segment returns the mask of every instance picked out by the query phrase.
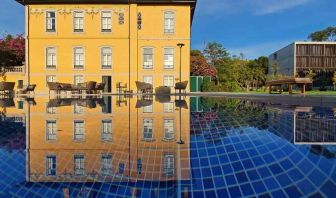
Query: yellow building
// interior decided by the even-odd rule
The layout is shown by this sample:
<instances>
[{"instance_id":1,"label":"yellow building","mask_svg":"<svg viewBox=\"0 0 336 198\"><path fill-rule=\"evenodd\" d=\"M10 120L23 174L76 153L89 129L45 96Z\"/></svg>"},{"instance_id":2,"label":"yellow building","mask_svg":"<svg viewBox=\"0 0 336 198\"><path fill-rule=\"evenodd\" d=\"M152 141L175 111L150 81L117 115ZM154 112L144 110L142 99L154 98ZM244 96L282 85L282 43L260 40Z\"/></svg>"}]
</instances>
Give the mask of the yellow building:
<instances>
[{"instance_id":1,"label":"yellow building","mask_svg":"<svg viewBox=\"0 0 336 198\"><path fill-rule=\"evenodd\" d=\"M136 91L135 81L151 82L155 88L163 85L173 87L180 77L180 55L182 60L181 75L181 81L189 80L190 46L191 26L196 0L162 0L158 1L134 0L75 0L63 0L56 3L52 0L16 0L25 6L26 20L26 63L24 84L37 84L36 93L48 93L47 82L59 82L76 84L82 82L93 81L106 83L105 92L116 93L117 83L126 83L129 89ZM180 53L180 48L176 45L180 43L185 44Z\"/></svg>"},{"instance_id":2,"label":"yellow building","mask_svg":"<svg viewBox=\"0 0 336 198\"><path fill-rule=\"evenodd\" d=\"M189 136L190 130L190 110L183 108L179 108L177 103L172 100L164 103L154 102L142 107L136 99L127 99L127 104L118 105L117 97L107 97L100 98L72 99L54 99L50 100L41 98L36 99L37 104L28 106L27 110L27 182L85 182L154 181L161 182L190 180L191 175L190 170ZM181 137L183 144L177 144Z\"/></svg>"}]
</instances>

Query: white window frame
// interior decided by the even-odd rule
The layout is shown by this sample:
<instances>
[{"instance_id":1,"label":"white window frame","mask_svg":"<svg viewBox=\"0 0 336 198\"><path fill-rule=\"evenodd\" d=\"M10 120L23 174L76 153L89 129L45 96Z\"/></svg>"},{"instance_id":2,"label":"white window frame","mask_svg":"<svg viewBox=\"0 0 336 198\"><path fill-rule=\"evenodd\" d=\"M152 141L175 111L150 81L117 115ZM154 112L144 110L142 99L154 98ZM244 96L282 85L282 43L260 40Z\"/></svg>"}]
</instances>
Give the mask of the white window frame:
<instances>
[{"instance_id":1,"label":"white window frame","mask_svg":"<svg viewBox=\"0 0 336 198\"><path fill-rule=\"evenodd\" d=\"M152 121L155 121L151 118L147 118L143 119L143 140L148 141L150 141L154 140L154 122ZM145 133L149 134L148 130L150 129L151 131L151 137L149 137L151 138L145 137ZM149 124L150 122L151 126L147 124Z\"/></svg>"},{"instance_id":2,"label":"white window frame","mask_svg":"<svg viewBox=\"0 0 336 198\"><path fill-rule=\"evenodd\" d=\"M170 103L165 103L163 104L164 112L165 113L173 113L174 111L175 106L173 102L168 102Z\"/></svg>"},{"instance_id":3,"label":"white window frame","mask_svg":"<svg viewBox=\"0 0 336 198\"><path fill-rule=\"evenodd\" d=\"M113 128L112 121L111 119L105 119L107 120L102 120L101 125L101 140L104 141L112 141L113 137L113 131L112 126ZM105 127L104 123L105 124L111 125L107 127ZM106 130L109 128L109 131Z\"/></svg>"},{"instance_id":4,"label":"white window frame","mask_svg":"<svg viewBox=\"0 0 336 198\"><path fill-rule=\"evenodd\" d=\"M73 160L74 158L74 175L77 176L81 176L85 175L85 155L81 154L75 154Z\"/></svg>"},{"instance_id":5,"label":"white window frame","mask_svg":"<svg viewBox=\"0 0 336 198\"><path fill-rule=\"evenodd\" d=\"M55 107L48 107L48 102L46 105L46 113L49 114L56 114L57 112L57 108Z\"/></svg>"},{"instance_id":6,"label":"white window frame","mask_svg":"<svg viewBox=\"0 0 336 198\"><path fill-rule=\"evenodd\" d=\"M170 10L166 10L165 12L164 10L163 22L164 34L174 34L175 32L176 15L175 11ZM166 23L168 19L171 19L172 21L172 25L170 22L170 25ZM168 18L167 15L170 14L174 17L171 18ZM171 26L173 27L170 27ZM169 27L171 28L168 28Z\"/></svg>"},{"instance_id":7,"label":"white window frame","mask_svg":"<svg viewBox=\"0 0 336 198\"><path fill-rule=\"evenodd\" d=\"M147 75L145 76L143 76L143 82L148 83L153 85L153 76ZM149 80L150 78L150 82Z\"/></svg>"},{"instance_id":8,"label":"white window frame","mask_svg":"<svg viewBox=\"0 0 336 198\"><path fill-rule=\"evenodd\" d=\"M85 12L82 10L77 10L73 11L73 32L76 33L83 33L85 30ZM77 14L75 13L81 13L83 14L82 21L83 25L82 23L82 29L76 29L76 18L81 18L79 17L74 16ZM81 26L80 24L77 26Z\"/></svg>"},{"instance_id":9,"label":"white window frame","mask_svg":"<svg viewBox=\"0 0 336 198\"><path fill-rule=\"evenodd\" d=\"M112 69L113 61L113 52L112 47L108 46L102 46L100 52L101 50L101 69ZM104 50L110 50L110 53L104 53ZM105 61L105 56L107 56L107 61ZM105 65L105 63L106 62L109 64Z\"/></svg>"},{"instance_id":10,"label":"white window frame","mask_svg":"<svg viewBox=\"0 0 336 198\"><path fill-rule=\"evenodd\" d=\"M73 48L73 69L78 70L84 70L85 68L85 48L81 46L77 46ZM81 58L84 60L80 60L80 56L79 58L78 56L79 60L77 60L77 54L78 55L81 55L82 54L83 57ZM76 54L76 50L78 50L81 49L83 50L83 53L78 53L78 51ZM82 65L76 65L76 62L78 61L80 64L82 61Z\"/></svg>"},{"instance_id":11,"label":"white window frame","mask_svg":"<svg viewBox=\"0 0 336 198\"><path fill-rule=\"evenodd\" d=\"M113 175L113 158L112 154L103 154L101 155L100 166L100 174L105 175Z\"/></svg>"},{"instance_id":12,"label":"white window frame","mask_svg":"<svg viewBox=\"0 0 336 198\"><path fill-rule=\"evenodd\" d=\"M46 140L49 141L56 141L57 139L57 121L55 120L46 120L46 125L45 129L46 133ZM49 123L50 124L52 125L50 129Z\"/></svg>"},{"instance_id":13,"label":"white window frame","mask_svg":"<svg viewBox=\"0 0 336 198\"><path fill-rule=\"evenodd\" d=\"M46 10L45 13L45 32L48 33L56 33L57 31L57 12L54 10ZM48 13L50 13L53 12L55 13L54 22L55 24L54 25L55 29L53 30L54 29L49 29L49 21L50 19L52 24L52 21L53 18L52 17L48 17Z\"/></svg>"},{"instance_id":14,"label":"white window frame","mask_svg":"<svg viewBox=\"0 0 336 198\"><path fill-rule=\"evenodd\" d=\"M164 51L163 60L164 69L174 69L175 67L175 48L171 47L166 47L162 50ZM172 57L172 65L169 65L166 63L171 62L166 60L166 56L168 56L171 55ZM171 54L167 53L166 54L166 50L172 50L172 53Z\"/></svg>"},{"instance_id":15,"label":"white window frame","mask_svg":"<svg viewBox=\"0 0 336 198\"><path fill-rule=\"evenodd\" d=\"M169 177L174 176L175 172L175 155L171 154L164 154L163 159L163 174Z\"/></svg>"},{"instance_id":16,"label":"white window frame","mask_svg":"<svg viewBox=\"0 0 336 198\"><path fill-rule=\"evenodd\" d=\"M46 176L53 177L57 176L57 156L55 155L47 155L45 159L46 167ZM56 173L54 174L50 173L53 171ZM55 161L50 160L50 159L54 159ZM54 166L56 167L53 167Z\"/></svg>"},{"instance_id":17,"label":"white window frame","mask_svg":"<svg viewBox=\"0 0 336 198\"><path fill-rule=\"evenodd\" d=\"M149 69L153 69L154 67L154 48L152 47L144 47L142 51L143 59L143 69L147 70ZM146 58L144 57L150 56L151 55L151 59L152 59L151 64L150 66L150 62L149 61L145 62ZM151 54L148 53L145 54L146 49L147 50L151 50Z\"/></svg>"},{"instance_id":18,"label":"white window frame","mask_svg":"<svg viewBox=\"0 0 336 198\"><path fill-rule=\"evenodd\" d=\"M45 49L45 68L48 70L53 70L57 69L57 48L54 46L47 46ZM49 65L49 55L53 56L52 57L52 63L53 64ZM55 53L49 53L49 50L52 50L53 48L54 52Z\"/></svg>"},{"instance_id":19,"label":"white window frame","mask_svg":"<svg viewBox=\"0 0 336 198\"><path fill-rule=\"evenodd\" d=\"M163 122L164 136L164 140L174 140L175 138L175 126L174 119L170 118L165 118ZM170 134L172 135L172 137L168 137L165 135Z\"/></svg>"},{"instance_id":20,"label":"white window frame","mask_svg":"<svg viewBox=\"0 0 336 198\"><path fill-rule=\"evenodd\" d=\"M74 75L73 79L74 85L78 85L80 83L84 83L84 75L78 74L79 75ZM77 81L76 77L77 78L81 78L77 83Z\"/></svg>"},{"instance_id":21,"label":"white window frame","mask_svg":"<svg viewBox=\"0 0 336 198\"><path fill-rule=\"evenodd\" d=\"M73 113L76 114L83 114L84 112L84 107L79 105L76 103L75 103L73 107Z\"/></svg>"},{"instance_id":22,"label":"white window frame","mask_svg":"<svg viewBox=\"0 0 336 198\"><path fill-rule=\"evenodd\" d=\"M85 121L83 120L74 120L73 123L73 140L76 141L84 141L85 139ZM77 124L82 124L82 126L78 128L77 127L76 128ZM79 133L80 132L82 133Z\"/></svg>"},{"instance_id":23,"label":"white window frame","mask_svg":"<svg viewBox=\"0 0 336 198\"><path fill-rule=\"evenodd\" d=\"M163 78L163 85L166 86L170 87L174 87L175 80L173 75L165 75ZM172 80L170 83L171 78Z\"/></svg>"},{"instance_id":24,"label":"white window frame","mask_svg":"<svg viewBox=\"0 0 336 198\"><path fill-rule=\"evenodd\" d=\"M153 113L153 104L151 104L151 105L143 107L143 113Z\"/></svg>"},{"instance_id":25,"label":"white window frame","mask_svg":"<svg viewBox=\"0 0 336 198\"><path fill-rule=\"evenodd\" d=\"M46 87L48 87L48 82L57 82L57 76L55 75L46 75ZM52 81L49 81L51 77Z\"/></svg>"},{"instance_id":26,"label":"white window frame","mask_svg":"<svg viewBox=\"0 0 336 198\"><path fill-rule=\"evenodd\" d=\"M113 14L111 10L103 10L100 12L101 16L101 32L104 33L111 33L112 31L113 20L112 19ZM109 24L105 24L103 23L105 22L104 19L107 19L107 22L107 23L110 22L110 28L104 29L106 27L104 27L105 25L109 26ZM110 13L110 17L105 17L103 17L104 12L105 13ZM108 21L108 18L110 18L109 19Z\"/></svg>"}]
</instances>

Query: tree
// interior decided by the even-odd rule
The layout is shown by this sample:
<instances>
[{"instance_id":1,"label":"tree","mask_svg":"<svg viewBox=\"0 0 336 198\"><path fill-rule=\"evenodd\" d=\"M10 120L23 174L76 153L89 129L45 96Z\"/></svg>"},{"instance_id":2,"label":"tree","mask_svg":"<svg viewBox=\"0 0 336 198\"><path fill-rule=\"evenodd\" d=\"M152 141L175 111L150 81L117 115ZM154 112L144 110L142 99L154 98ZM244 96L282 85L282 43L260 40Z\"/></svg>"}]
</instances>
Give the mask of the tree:
<instances>
[{"instance_id":1,"label":"tree","mask_svg":"<svg viewBox=\"0 0 336 198\"><path fill-rule=\"evenodd\" d=\"M313 33L310 34L308 38L312 40L313 41L336 41L336 27L329 27L323 30L317 31Z\"/></svg>"},{"instance_id":2,"label":"tree","mask_svg":"<svg viewBox=\"0 0 336 198\"><path fill-rule=\"evenodd\" d=\"M209 63L217 69L218 69L222 62L230 58L230 55L225 48L220 44L215 42L211 42L207 44L206 47L203 52L205 57Z\"/></svg>"},{"instance_id":3,"label":"tree","mask_svg":"<svg viewBox=\"0 0 336 198\"><path fill-rule=\"evenodd\" d=\"M12 35L8 35L4 37L6 38L0 38L0 67L19 66L21 66L25 59L25 40L22 35L17 35L19 36L13 37Z\"/></svg>"},{"instance_id":4,"label":"tree","mask_svg":"<svg viewBox=\"0 0 336 198\"><path fill-rule=\"evenodd\" d=\"M191 72L191 76L211 76L212 81L217 79L217 72L216 68L213 67L207 63L206 59L200 50L192 50L191 53L191 58L190 62L191 68L190 67Z\"/></svg>"}]
</instances>

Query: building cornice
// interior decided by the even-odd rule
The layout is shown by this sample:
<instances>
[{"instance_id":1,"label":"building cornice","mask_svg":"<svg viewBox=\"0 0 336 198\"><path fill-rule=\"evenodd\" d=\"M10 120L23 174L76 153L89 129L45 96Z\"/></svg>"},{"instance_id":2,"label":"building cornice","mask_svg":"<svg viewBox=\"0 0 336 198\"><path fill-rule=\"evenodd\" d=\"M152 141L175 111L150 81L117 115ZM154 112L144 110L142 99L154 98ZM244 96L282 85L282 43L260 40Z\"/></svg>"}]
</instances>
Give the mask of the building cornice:
<instances>
[{"instance_id":1,"label":"building cornice","mask_svg":"<svg viewBox=\"0 0 336 198\"><path fill-rule=\"evenodd\" d=\"M191 21L193 18L197 2L197 0L15 0L19 3L23 5L35 5L56 4L133 4L131 3L140 4L158 5L156 4L163 5L190 5L191 7Z\"/></svg>"}]
</instances>

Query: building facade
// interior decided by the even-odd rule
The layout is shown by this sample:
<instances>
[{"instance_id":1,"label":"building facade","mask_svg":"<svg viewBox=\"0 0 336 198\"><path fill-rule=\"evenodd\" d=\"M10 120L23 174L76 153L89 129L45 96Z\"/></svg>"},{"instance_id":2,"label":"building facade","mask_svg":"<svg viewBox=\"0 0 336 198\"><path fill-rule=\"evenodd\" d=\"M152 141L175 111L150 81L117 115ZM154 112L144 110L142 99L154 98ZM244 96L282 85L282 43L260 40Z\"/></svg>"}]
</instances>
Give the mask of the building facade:
<instances>
[{"instance_id":1,"label":"building facade","mask_svg":"<svg viewBox=\"0 0 336 198\"><path fill-rule=\"evenodd\" d=\"M281 49L269 56L269 74L281 74L287 76L296 76L305 77L306 73L310 70L315 73L314 86L326 86L332 84L331 80L336 70L336 42L296 42L291 44L286 47Z\"/></svg>"},{"instance_id":2,"label":"building facade","mask_svg":"<svg viewBox=\"0 0 336 198\"><path fill-rule=\"evenodd\" d=\"M135 91L136 89L135 81L140 81L152 83L154 87L163 86L173 87L176 81L179 81L180 69L180 55L181 57L181 81L189 80L190 44L190 31L196 0L164 0L159 2L140 0L96 0L92 1L84 0L73 1L69 0L58 1L44 0L16 0L25 6L26 18L26 63L24 84L37 84L36 93L48 93L47 82L58 82L75 84L89 81L104 82L106 86L104 92L115 93L117 83L127 84L128 88ZM180 48L176 45L180 43L185 44L180 53Z\"/></svg>"}]
</instances>

